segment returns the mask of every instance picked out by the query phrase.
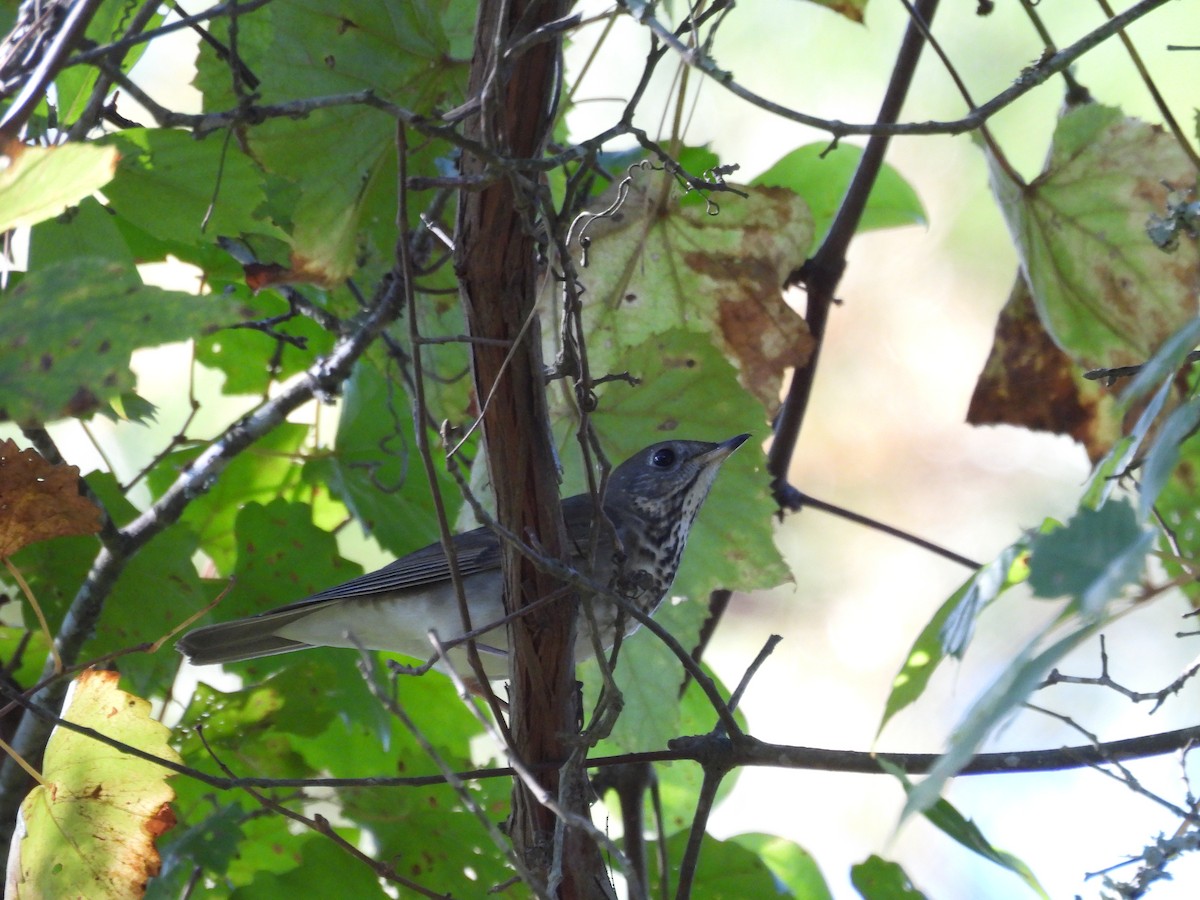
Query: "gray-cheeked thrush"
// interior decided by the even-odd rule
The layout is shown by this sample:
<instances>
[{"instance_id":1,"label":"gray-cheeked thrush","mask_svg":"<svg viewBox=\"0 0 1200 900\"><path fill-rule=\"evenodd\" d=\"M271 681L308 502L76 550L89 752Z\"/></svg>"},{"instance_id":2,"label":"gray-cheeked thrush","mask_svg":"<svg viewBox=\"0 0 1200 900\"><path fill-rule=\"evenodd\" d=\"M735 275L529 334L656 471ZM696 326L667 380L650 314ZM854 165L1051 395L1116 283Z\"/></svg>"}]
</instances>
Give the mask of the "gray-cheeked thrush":
<instances>
[{"instance_id":1,"label":"gray-cheeked thrush","mask_svg":"<svg viewBox=\"0 0 1200 900\"><path fill-rule=\"evenodd\" d=\"M320 646L389 650L426 660L435 655L427 635L432 629L445 644L464 634L459 608L442 545L435 542L384 567L291 604L255 616L192 630L176 646L195 665L238 661ZM607 586L649 615L658 606L673 582L693 520L703 503L722 463L750 436L744 433L721 443L675 440L652 444L616 467L609 476L602 506L613 527L598 529L594 556L590 554L594 503L589 494L566 498L562 506L572 565L601 587ZM504 618L500 541L492 531L484 527L453 537L473 631L493 626ZM506 629L502 625L477 636L476 645L489 678L502 678L508 673ZM616 603L598 598L593 606L605 648L612 645L619 613ZM593 642L582 626L575 646L578 660L592 656ZM626 615L627 634L636 629L638 623Z\"/></svg>"}]
</instances>

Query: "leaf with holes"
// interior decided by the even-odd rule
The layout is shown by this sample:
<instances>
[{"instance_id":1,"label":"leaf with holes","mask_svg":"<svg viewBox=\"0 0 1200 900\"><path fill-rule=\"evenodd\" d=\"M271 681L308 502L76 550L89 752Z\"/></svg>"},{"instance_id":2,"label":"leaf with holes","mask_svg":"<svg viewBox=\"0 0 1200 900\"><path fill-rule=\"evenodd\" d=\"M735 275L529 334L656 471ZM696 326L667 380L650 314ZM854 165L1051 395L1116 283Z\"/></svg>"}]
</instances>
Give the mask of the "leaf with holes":
<instances>
[{"instance_id":1,"label":"leaf with holes","mask_svg":"<svg viewBox=\"0 0 1200 900\"><path fill-rule=\"evenodd\" d=\"M0 304L0 421L43 422L70 416L83 418L135 388L134 376L129 367L131 353L138 348L186 340L215 325L224 308L220 300L146 286L132 267L97 258L80 258L31 273L4 295Z\"/></svg>"},{"instance_id":2,"label":"leaf with holes","mask_svg":"<svg viewBox=\"0 0 1200 900\"><path fill-rule=\"evenodd\" d=\"M994 158L990 159L993 188L1015 242L1042 321L1055 340L1070 356L1093 366L1116 366L1142 363L1186 321L1196 315L1195 286L1200 279L1200 250L1194 237L1183 241L1175 254L1163 254L1144 234L1148 213L1165 205L1169 191L1164 181L1178 187L1195 186L1196 174L1191 162L1172 137L1160 128L1123 116L1118 109L1089 104L1066 113L1056 127L1048 168L1028 185L1016 183Z\"/></svg>"},{"instance_id":3,"label":"leaf with holes","mask_svg":"<svg viewBox=\"0 0 1200 900\"><path fill-rule=\"evenodd\" d=\"M79 469L74 466L50 464L33 449L20 450L13 440L0 441L0 558L9 557L28 544L62 536L93 534L100 530L101 513L94 503L80 495Z\"/></svg>"},{"instance_id":4,"label":"leaf with holes","mask_svg":"<svg viewBox=\"0 0 1200 900\"><path fill-rule=\"evenodd\" d=\"M805 364L814 345L804 319L785 303L781 289L787 276L805 260L812 241L812 220L805 202L786 188L739 188L749 195L714 194L711 205L696 203L681 204L663 175L638 172L621 204L611 215L594 217L575 235L587 244L587 265L579 271L583 294L583 321L590 367L594 375L626 371L629 355L667 331L681 329L704 334L737 369L740 382L772 413L777 407L784 370ZM550 346L546 355L551 359L559 348Z\"/></svg>"}]
</instances>

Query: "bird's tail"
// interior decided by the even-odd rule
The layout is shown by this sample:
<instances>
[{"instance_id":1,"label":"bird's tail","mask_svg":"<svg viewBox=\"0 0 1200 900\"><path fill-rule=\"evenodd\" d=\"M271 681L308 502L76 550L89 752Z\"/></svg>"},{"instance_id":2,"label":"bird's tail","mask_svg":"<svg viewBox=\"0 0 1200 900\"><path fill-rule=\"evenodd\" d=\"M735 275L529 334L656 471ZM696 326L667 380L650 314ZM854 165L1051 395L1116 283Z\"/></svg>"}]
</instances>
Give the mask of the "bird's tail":
<instances>
[{"instance_id":1,"label":"bird's tail","mask_svg":"<svg viewBox=\"0 0 1200 900\"><path fill-rule=\"evenodd\" d=\"M299 611L290 610L274 614L268 614L204 627L191 631L177 642L177 648L195 666L240 661L305 649L314 645L280 636L277 631L295 619L307 614L311 610Z\"/></svg>"}]
</instances>

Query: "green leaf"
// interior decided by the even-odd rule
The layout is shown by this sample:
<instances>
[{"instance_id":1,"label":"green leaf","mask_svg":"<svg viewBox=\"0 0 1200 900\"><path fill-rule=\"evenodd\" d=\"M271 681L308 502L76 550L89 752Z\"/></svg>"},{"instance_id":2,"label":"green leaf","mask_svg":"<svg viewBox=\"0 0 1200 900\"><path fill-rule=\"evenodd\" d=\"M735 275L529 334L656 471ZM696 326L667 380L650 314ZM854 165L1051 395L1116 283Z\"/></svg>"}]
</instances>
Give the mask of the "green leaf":
<instances>
[{"instance_id":1,"label":"green leaf","mask_svg":"<svg viewBox=\"0 0 1200 900\"><path fill-rule=\"evenodd\" d=\"M30 242L29 272L35 272L86 257L102 258L120 264L131 271L136 261L115 222L115 215L95 198L87 197L64 215L42 222L32 228Z\"/></svg>"},{"instance_id":2,"label":"green leaf","mask_svg":"<svg viewBox=\"0 0 1200 900\"><path fill-rule=\"evenodd\" d=\"M476 5L460 0L445 3L420 0L387 7L365 0L309 0L272 6L238 19L240 53L260 79L261 102L268 103L365 91L421 114L463 102ZM326 284L336 283L358 268L364 255L389 259L395 228L395 119L363 104L319 110L301 118L274 118L258 125L247 135L251 152L268 169L299 186L299 200L288 212L292 225L293 266ZM237 107L226 64L211 54L201 54L196 84L204 93L206 110ZM448 145L434 144L409 162L409 175L433 175L435 155L449 153ZM226 40L224 23L214 23L214 35Z\"/></svg>"},{"instance_id":3,"label":"green leaf","mask_svg":"<svg viewBox=\"0 0 1200 900\"><path fill-rule=\"evenodd\" d=\"M731 366L703 335L674 330L627 349L621 367L643 381L636 388L617 381L599 389L599 408L591 417L614 464L652 443L669 438L722 440L744 431L762 437L767 433L760 406L748 402ZM775 545L771 519L777 507L770 494L762 447L754 438L741 447L722 468L692 530L671 594L701 598L717 587L746 590L779 585L790 576ZM567 473L565 493L581 492L584 482L578 475L578 454L565 438L559 441ZM714 432L714 423L720 423L720 432Z\"/></svg>"},{"instance_id":4,"label":"green leaf","mask_svg":"<svg viewBox=\"0 0 1200 900\"><path fill-rule=\"evenodd\" d=\"M671 835L690 828L695 814L696 801L703 779L703 772L700 766L691 762L656 763L655 769L663 810L665 834ZM693 680L689 684L681 699L673 699L671 704L679 706L679 718L675 735L696 735L709 733L717 723L717 715L708 697ZM734 769L722 781L717 791L716 802L721 803L735 787L742 769ZM702 666L703 670L713 680L720 695L728 700L730 691L708 666ZM607 743L601 742L594 755L623 752L619 746L609 751ZM748 727L744 715L738 710L734 718L744 730ZM673 679L669 682L675 692L670 696L677 697L678 685Z\"/></svg>"},{"instance_id":5,"label":"green leaf","mask_svg":"<svg viewBox=\"0 0 1200 900\"><path fill-rule=\"evenodd\" d=\"M344 816L363 825L378 843L380 858L403 861L402 872L428 888L452 896L468 897L486 892L486 888L505 882L514 874L476 816L466 809L449 785L423 788L381 788L368 791L348 791L343 794ZM511 784L507 779L485 779L470 785L468 789L472 798L492 821L502 820L508 812Z\"/></svg>"},{"instance_id":6,"label":"green leaf","mask_svg":"<svg viewBox=\"0 0 1200 900\"><path fill-rule=\"evenodd\" d=\"M273 384L305 369L318 357L332 348L335 337L309 318L298 315L272 326L272 331L303 342L303 346L295 346L257 328L226 328L198 340L196 346L196 361L225 374L222 393L229 395L266 395ZM287 303L271 290L252 295L244 284L226 284L222 296L231 306L229 317L244 322L254 322L282 315L288 311Z\"/></svg>"},{"instance_id":7,"label":"green leaf","mask_svg":"<svg viewBox=\"0 0 1200 900\"><path fill-rule=\"evenodd\" d=\"M431 889L462 897L474 896L481 888L507 880L513 874L474 814L466 809L449 785L429 787L380 787L339 791L340 815L369 832L377 845L376 858L400 862L400 871ZM352 706L329 725L290 742L314 770L339 777L364 777L372 774L425 775L440 771L413 734L395 718L386 720L382 733ZM414 726L446 764L458 770L474 767L482 761L472 758L471 742L482 729L448 679L436 674L414 678L400 678L397 690L385 686L411 719ZM492 821L502 820L508 811L512 781L503 778L469 781L467 791ZM380 710L378 700L366 700Z\"/></svg>"},{"instance_id":8,"label":"green leaf","mask_svg":"<svg viewBox=\"0 0 1200 900\"><path fill-rule=\"evenodd\" d=\"M1085 614L1098 614L1106 603L1140 576L1154 534L1139 527L1134 509L1126 501L1112 501L1097 510L1082 507L1063 528L1036 537L1031 544L1029 583L1036 596L1050 598L1066 595L1072 596Z\"/></svg>"},{"instance_id":9,"label":"green leaf","mask_svg":"<svg viewBox=\"0 0 1200 900\"><path fill-rule=\"evenodd\" d=\"M309 426L285 423L274 428L245 452L236 456L222 472L215 485L202 495L191 500L181 518L197 536L200 546L216 565L218 572L227 575L234 570L238 557L235 526L241 510L251 503L266 503L281 496L294 499L301 485L299 460L302 448L311 430ZM201 446L169 454L150 472L148 480L152 493L158 498L202 451Z\"/></svg>"},{"instance_id":10,"label":"green leaf","mask_svg":"<svg viewBox=\"0 0 1200 900\"><path fill-rule=\"evenodd\" d=\"M257 211L265 200L262 171L232 142L223 141L219 135L199 140L178 129L126 129L108 140L120 151L121 161L114 178L104 192L113 210L125 219L163 241L186 244L213 243L218 235L235 236L250 232L285 237L284 233Z\"/></svg>"},{"instance_id":11,"label":"green leaf","mask_svg":"<svg viewBox=\"0 0 1200 900\"><path fill-rule=\"evenodd\" d=\"M601 752L606 755L666 748L668 741L680 734L682 710L677 696L685 674L682 665L673 652L649 630L643 628L622 643L614 676L624 700L620 715ZM666 601L655 614L655 621L665 628L689 651L696 644L700 629L707 615L705 597L676 604ZM602 683L597 662L590 658L579 666L578 674L586 689L585 709L593 706ZM709 721L701 726L702 732L710 729L713 723Z\"/></svg>"},{"instance_id":12,"label":"green leaf","mask_svg":"<svg viewBox=\"0 0 1200 900\"><path fill-rule=\"evenodd\" d=\"M234 573L234 586L216 610L216 620L223 621L265 611L292 602L361 574L362 567L342 558L338 553L335 536L312 525L312 510L308 505L277 499L265 504L250 502L237 512L235 528L237 563ZM244 663L253 670L273 671L283 664L276 657ZM352 657L355 651L343 651Z\"/></svg>"},{"instance_id":13,"label":"green leaf","mask_svg":"<svg viewBox=\"0 0 1200 900\"><path fill-rule=\"evenodd\" d=\"M317 835L312 835L302 843L301 858L298 865L280 874L263 873L250 884L236 889L230 896L230 900L270 900L287 897L344 897L359 900L386 900L389 896L383 889L377 876L367 864L348 857L345 851L329 840Z\"/></svg>"},{"instance_id":14,"label":"green leaf","mask_svg":"<svg viewBox=\"0 0 1200 900\"><path fill-rule=\"evenodd\" d=\"M15 899L50 897L127 898L140 895L148 874L158 870L159 860L155 837L175 824L169 805L175 794L167 784L167 770L61 726L54 730L46 746L42 784L34 788L20 808L25 831L15 858L9 865L10 890L6 895ZM149 702L116 689L117 673L89 669L74 682L65 702L64 718L175 763L181 760L168 743L169 730L151 717Z\"/></svg>"},{"instance_id":15,"label":"green leaf","mask_svg":"<svg viewBox=\"0 0 1200 900\"><path fill-rule=\"evenodd\" d=\"M803 900L834 900L816 861L808 851L791 841L774 835L753 833L734 836L731 841L752 851L762 859L775 877L793 897Z\"/></svg>"},{"instance_id":16,"label":"green leaf","mask_svg":"<svg viewBox=\"0 0 1200 900\"><path fill-rule=\"evenodd\" d=\"M1200 471L1200 441L1191 439L1178 446L1179 461L1171 478L1167 480L1155 500L1155 512L1162 518L1163 532L1160 538L1161 559L1169 576L1180 580L1182 589L1195 605L1200 597L1200 587L1193 578L1181 578L1200 544L1200 516L1196 516L1196 491L1193 473ZM1182 559L1177 555L1183 550Z\"/></svg>"},{"instance_id":17,"label":"green leaf","mask_svg":"<svg viewBox=\"0 0 1200 900\"><path fill-rule=\"evenodd\" d=\"M391 377L368 362L358 364L345 386L335 445L332 453L312 459L305 465L305 480L324 485L352 512L362 528L398 557L438 540L440 532L427 476L415 439L410 401L400 384L399 376ZM462 498L456 484L445 471L445 465L436 461L436 441L431 440L440 490L452 525Z\"/></svg>"},{"instance_id":18,"label":"green leaf","mask_svg":"<svg viewBox=\"0 0 1200 900\"><path fill-rule=\"evenodd\" d=\"M30 685L39 682L49 648L45 635L39 629L31 631L25 628L5 625L0 627L0 664L9 672L13 685ZM5 578L9 575L6 570L0 578ZM16 586L12 585L10 590L16 590Z\"/></svg>"},{"instance_id":19,"label":"green leaf","mask_svg":"<svg viewBox=\"0 0 1200 900\"><path fill-rule=\"evenodd\" d=\"M972 707L953 734L946 752L935 764L926 778L910 791L901 819L934 806L946 781L960 771L991 732L1038 687L1047 671L1069 652L1094 635L1111 620L1108 602L1139 576L1156 533L1140 527L1132 507L1125 501L1112 501L1097 510L1082 507L1066 526L1032 538L1029 581L1035 595L1049 597L1067 593L1073 597L1065 613L1024 646ZM1043 649L1039 649L1051 634L1059 634L1064 623L1069 625L1067 633Z\"/></svg>"},{"instance_id":20,"label":"green leaf","mask_svg":"<svg viewBox=\"0 0 1200 900\"><path fill-rule=\"evenodd\" d=\"M765 898L788 896L764 861L754 852L735 840L720 841L705 835L694 876L693 890L689 896L694 900L745 900L749 898ZM673 873L672 886L677 882L677 872L687 844L688 834L683 831L667 841L667 850ZM655 844L648 844L648 855L654 859ZM657 896L652 887L651 896Z\"/></svg>"},{"instance_id":21,"label":"green leaf","mask_svg":"<svg viewBox=\"0 0 1200 900\"><path fill-rule=\"evenodd\" d=\"M158 875L150 881L146 894L147 900L171 900L184 895L189 881L197 868L210 872L224 873L238 854L239 844L245 839L240 826L246 813L237 804L219 807L209 815L190 827L174 830L174 838L161 847L162 866Z\"/></svg>"},{"instance_id":22,"label":"green leaf","mask_svg":"<svg viewBox=\"0 0 1200 900\"><path fill-rule=\"evenodd\" d=\"M134 349L193 338L223 313L220 300L144 286L135 270L122 264L86 257L31 273L0 298L0 421L41 422L67 417L84 417L133 388L135 379L128 362Z\"/></svg>"},{"instance_id":23,"label":"green leaf","mask_svg":"<svg viewBox=\"0 0 1200 900\"><path fill-rule=\"evenodd\" d=\"M1120 478L1126 474L1138 455L1142 445L1172 392L1175 375L1170 375L1164 379L1153 397L1146 403L1137 420L1126 436L1116 443L1095 468L1079 505L1097 509L1105 504L1119 486Z\"/></svg>"},{"instance_id":24,"label":"green leaf","mask_svg":"<svg viewBox=\"0 0 1200 900\"><path fill-rule=\"evenodd\" d=\"M934 765L927 776L911 790L901 815L901 821L914 813L923 812L938 801L943 785L966 765L989 734L1038 687L1048 670L1072 650L1097 633L1107 623L1106 619L1094 618L1076 622L1067 634L1039 653L1036 648L1046 634L1038 635L1014 656L1005 670L975 703L954 732L947 750Z\"/></svg>"},{"instance_id":25,"label":"green leaf","mask_svg":"<svg viewBox=\"0 0 1200 900\"><path fill-rule=\"evenodd\" d=\"M292 744L293 727L298 724L306 731L331 724L337 712L328 701L310 705L307 697L289 697L278 684L269 679L233 692L220 692L201 681L193 694L179 726L178 748L188 764L206 772L223 775L213 756L229 767L260 777L311 777L315 774ZM203 725L203 741L195 729Z\"/></svg>"},{"instance_id":26,"label":"green leaf","mask_svg":"<svg viewBox=\"0 0 1200 900\"><path fill-rule=\"evenodd\" d=\"M751 181L751 185L785 187L804 198L812 213L814 234L819 242L824 239L861 159L863 148L850 144L841 143L831 150L827 141L802 146L788 153ZM859 226L859 232L917 224L927 225L926 213L914 189L894 167L884 163L869 195Z\"/></svg>"},{"instance_id":27,"label":"green leaf","mask_svg":"<svg viewBox=\"0 0 1200 900\"><path fill-rule=\"evenodd\" d=\"M1183 241L1176 255L1167 258L1145 236L1144 225L1148 211L1165 206L1168 190L1163 183L1194 184L1197 176L1189 158L1171 135L1159 128L1122 116L1118 109L1089 104L1066 112L1057 126L1046 171L1028 185L1014 183L997 161L989 156L994 191L1014 239L1042 321L1057 343L1071 355L1092 365L1116 366L1142 363L1185 322L1196 315L1194 285L1200 277L1200 252L1194 239Z\"/></svg>"},{"instance_id":28,"label":"green leaf","mask_svg":"<svg viewBox=\"0 0 1200 900\"><path fill-rule=\"evenodd\" d=\"M996 849L973 821L965 817L945 799L940 799L925 811L924 815L933 825L966 848L988 860L1020 877L1029 888L1046 900L1049 896L1028 866L1017 857L1007 852ZM912 790L912 784L903 770L891 764L885 756L880 756L880 766L899 779L906 792Z\"/></svg>"},{"instance_id":29,"label":"green leaf","mask_svg":"<svg viewBox=\"0 0 1200 900\"><path fill-rule=\"evenodd\" d=\"M1161 344L1130 381L1121 394L1121 400L1126 406L1130 406L1153 388L1174 377L1182 365L1187 354L1195 348L1200 341L1200 317L1190 319Z\"/></svg>"},{"instance_id":30,"label":"green leaf","mask_svg":"<svg viewBox=\"0 0 1200 900\"><path fill-rule=\"evenodd\" d=\"M53 147L32 147L10 142L5 151L9 160L6 168L0 168L0 232L35 224L58 215L104 186L112 179L119 157L114 149L87 144L71 143Z\"/></svg>"},{"instance_id":31,"label":"green leaf","mask_svg":"<svg viewBox=\"0 0 1200 900\"><path fill-rule=\"evenodd\" d=\"M1004 550L998 557L981 568L945 601L914 642L893 682L876 735L876 740L893 716L914 702L921 696L937 668L947 655L961 658L969 641L976 620L982 611L1003 592L1027 578L1028 539L1022 539Z\"/></svg>"},{"instance_id":32,"label":"green leaf","mask_svg":"<svg viewBox=\"0 0 1200 900\"><path fill-rule=\"evenodd\" d=\"M93 658L162 639L178 628L191 613L210 603L217 593L217 585L200 580L192 560L197 541L185 526L176 526L158 536L135 554L124 569L106 602L105 610L83 652L85 658ZM126 654L115 661L116 668L135 692L146 696L165 695L181 661L170 642L153 653L141 652ZM112 497L103 497L110 512L124 504Z\"/></svg>"},{"instance_id":33,"label":"green leaf","mask_svg":"<svg viewBox=\"0 0 1200 900\"><path fill-rule=\"evenodd\" d=\"M883 859L875 854L851 868L851 882L864 900L925 900L925 895L914 887L904 870L896 863Z\"/></svg>"},{"instance_id":34,"label":"green leaf","mask_svg":"<svg viewBox=\"0 0 1200 900\"><path fill-rule=\"evenodd\" d=\"M1200 398L1193 397L1170 414L1159 430L1142 466L1138 497L1139 514L1143 520L1149 519L1160 494L1167 482L1175 472L1182 444L1193 436L1200 423Z\"/></svg>"},{"instance_id":35,"label":"green leaf","mask_svg":"<svg viewBox=\"0 0 1200 900\"><path fill-rule=\"evenodd\" d=\"M706 205L681 205L671 194L669 175L638 171L616 216L591 218L576 235L587 243L586 264L579 273L583 296L583 317L590 369L595 376L630 369L628 357L671 331L688 330L702 335L734 365L743 386L770 411L777 407L784 369L805 363L813 345L804 319L785 303L781 288L789 273L804 261L812 241L812 225L807 206L799 196L784 188L748 188L748 198L722 193L717 214ZM546 331L548 360L558 355L557 332Z\"/></svg>"}]
</instances>

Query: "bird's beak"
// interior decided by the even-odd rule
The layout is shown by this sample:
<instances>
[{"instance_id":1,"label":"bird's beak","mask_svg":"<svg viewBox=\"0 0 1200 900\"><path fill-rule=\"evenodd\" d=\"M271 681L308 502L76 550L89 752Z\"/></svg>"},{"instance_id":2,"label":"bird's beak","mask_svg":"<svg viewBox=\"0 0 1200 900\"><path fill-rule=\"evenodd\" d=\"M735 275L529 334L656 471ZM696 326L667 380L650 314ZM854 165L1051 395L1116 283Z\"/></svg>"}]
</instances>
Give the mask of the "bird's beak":
<instances>
[{"instance_id":1,"label":"bird's beak","mask_svg":"<svg viewBox=\"0 0 1200 900\"><path fill-rule=\"evenodd\" d=\"M705 467L712 465L719 465L726 459L752 435L748 433L743 433L718 444L704 455L702 463Z\"/></svg>"}]
</instances>

